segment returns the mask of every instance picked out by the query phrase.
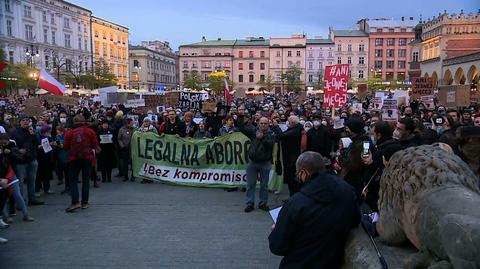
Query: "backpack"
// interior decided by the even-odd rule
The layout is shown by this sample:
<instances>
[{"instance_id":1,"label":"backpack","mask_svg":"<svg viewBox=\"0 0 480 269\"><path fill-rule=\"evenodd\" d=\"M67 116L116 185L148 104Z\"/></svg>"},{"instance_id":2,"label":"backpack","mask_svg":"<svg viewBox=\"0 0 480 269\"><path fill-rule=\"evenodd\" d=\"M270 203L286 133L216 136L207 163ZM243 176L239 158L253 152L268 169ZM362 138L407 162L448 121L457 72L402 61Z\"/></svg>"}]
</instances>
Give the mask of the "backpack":
<instances>
[{"instance_id":1,"label":"backpack","mask_svg":"<svg viewBox=\"0 0 480 269\"><path fill-rule=\"evenodd\" d=\"M91 142L89 136L88 138L86 127L78 127L74 129L73 128L72 135L70 151L73 157L77 160L88 159L89 154L91 150Z\"/></svg>"}]
</instances>

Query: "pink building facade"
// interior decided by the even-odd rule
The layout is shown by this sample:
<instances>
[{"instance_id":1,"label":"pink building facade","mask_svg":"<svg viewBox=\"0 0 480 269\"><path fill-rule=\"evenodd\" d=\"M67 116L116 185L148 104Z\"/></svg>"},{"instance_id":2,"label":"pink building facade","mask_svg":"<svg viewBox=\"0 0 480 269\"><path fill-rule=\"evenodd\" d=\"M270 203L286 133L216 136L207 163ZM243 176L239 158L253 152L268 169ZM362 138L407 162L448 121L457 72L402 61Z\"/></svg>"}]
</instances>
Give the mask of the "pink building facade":
<instances>
[{"instance_id":1,"label":"pink building facade","mask_svg":"<svg viewBox=\"0 0 480 269\"><path fill-rule=\"evenodd\" d=\"M259 90L262 86L261 81L268 79L270 65L269 58L270 57L269 50L269 39L260 38L255 38L251 37L244 40L236 40L233 50L233 72L232 74L234 89L252 90L256 89Z\"/></svg>"},{"instance_id":2,"label":"pink building facade","mask_svg":"<svg viewBox=\"0 0 480 269\"><path fill-rule=\"evenodd\" d=\"M301 87L305 88L305 59L306 43L307 39L305 35L295 35L289 38L270 38L270 69L269 73L273 80L275 92L286 92L286 87L285 82L281 80L282 74L290 68L290 67L295 66L301 70L302 74L300 77L301 83Z\"/></svg>"},{"instance_id":3,"label":"pink building facade","mask_svg":"<svg viewBox=\"0 0 480 269\"><path fill-rule=\"evenodd\" d=\"M352 81L359 82L365 82L368 77L368 63L369 41L368 34L363 31L357 30L334 30L330 27L330 39L334 41L335 45L335 58L334 64L350 64L350 77Z\"/></svg>"},{"instance_id":4,"label":"pink building facade","mask_svg":"<svg viewBox=\"0 0 480 269\"><path fill-rule=\"evenodd\" d=\"M316 39L307 39L306 47L305 80L307 88L317 88L323 79L325 67L334 63L335 59L335 45L331 39L324 39L318 38Z\"/></svg>"}]
</instances>

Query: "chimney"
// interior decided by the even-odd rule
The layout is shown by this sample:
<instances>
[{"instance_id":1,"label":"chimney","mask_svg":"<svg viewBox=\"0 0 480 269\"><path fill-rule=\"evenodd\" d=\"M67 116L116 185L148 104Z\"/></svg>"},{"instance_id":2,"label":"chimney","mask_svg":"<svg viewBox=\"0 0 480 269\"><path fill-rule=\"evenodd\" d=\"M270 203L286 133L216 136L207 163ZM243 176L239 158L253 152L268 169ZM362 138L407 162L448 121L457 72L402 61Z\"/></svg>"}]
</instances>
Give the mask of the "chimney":
<instances>
[{"instance_id":1,"label":"chimney","mask_svg":"<svg viewBox=\"0 0 480 269\"><path fill-rule=\"evenodd\" d=\"M205 42L206 41L206 37L204 36L202 36L202 42Z\"/></svg>"},{"instance_id":2,"label":"chimney","mask_svg":"<svg viewBox=\"0 0 480 269\"><path fill-rule=\"evenodd\" d=\"M403 15L401 18L401 21L404 21L405 17Z\"/></svg>"},{"instance_id":3,"label":"chimney","mask_svg":"<svg viewBox=\"0 0 480 269\"><path fill-rule=\"evenodd\" d=\"M410 17L410 20L413 21L414 19L414 17Z\"/></svg>"},{"instance_id":4,"label":"chimney","mask_svg":"<svg viewBox=\"0 0 480 269\"><path fill-rule=\"evenodd\" d=\"M221 38L218 38L217 41L221 41Z\"/></svg>"}]
</instances>

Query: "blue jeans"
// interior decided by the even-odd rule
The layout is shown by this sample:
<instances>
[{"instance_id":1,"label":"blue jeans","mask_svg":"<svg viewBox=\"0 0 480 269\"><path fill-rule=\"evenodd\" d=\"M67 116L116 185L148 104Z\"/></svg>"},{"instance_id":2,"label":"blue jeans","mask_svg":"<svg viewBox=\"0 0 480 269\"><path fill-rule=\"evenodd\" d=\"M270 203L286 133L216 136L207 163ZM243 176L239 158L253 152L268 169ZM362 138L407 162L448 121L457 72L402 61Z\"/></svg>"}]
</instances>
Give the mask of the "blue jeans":
<instances>
[{"instance_id":1,"label":"blue jeans","mask_svg":"<svg viewBox=\"0 0 480 269\"><path fill-rule=\"evenodd\" d=\"M20 181L20 190L22 194L24 194L23 189L23 183L25 182L27 183L28 199L29 201L34 200L35 200L35 181L37 172L38 164L36 160L35 160L28 163L18 164L16 165L15 170L17 176Z\"/></svg>"},{"instance_id":2,"label":"blue jeans","mask_svg":"<svg viewBox=\"0 0 480 269\"><path fill-rule=\"evenodd\" d=\"M16 206L21 210L24 215L28 214L27 213L27 208L23 197L21 194L20 187L20 183L18 182L11 185L12 189L13 187L13 192L12 194L15 201ZM4 215L8 215L7 207L6 205L3 209L3 213Z\"/></svg>"},{"instance_id":3,"label":"blue jeans","mask_svg":"<svg viewBox=\"0 0 480 269\"><path fill-rule=\"evenodd\" d=\"M268 186L269 176L272 165L270 161L264 162L255 162L250 160L247 166L247 179L246 202L247 205L254 205L255 199L255 191L257 180L261 181L260 182L259 201L260 199L259 205L267 205L268 197Z\"/></svg>"},{"instance_id":4,"label":"blue jeans","mask_svg":"<svg viewBox=\"0 0 480 269\"><path fill-rule=\"evenodd\" d=\"M89 199L89 194L90 182L92 167L92 160L73 160L68 164L70 174L69 178L70 182L70 190L71 194L72 204L78 204L79 200L78 179L80 171L82 172L82 199L81 204L87 204Z\"/></svg>"}]
</instances>

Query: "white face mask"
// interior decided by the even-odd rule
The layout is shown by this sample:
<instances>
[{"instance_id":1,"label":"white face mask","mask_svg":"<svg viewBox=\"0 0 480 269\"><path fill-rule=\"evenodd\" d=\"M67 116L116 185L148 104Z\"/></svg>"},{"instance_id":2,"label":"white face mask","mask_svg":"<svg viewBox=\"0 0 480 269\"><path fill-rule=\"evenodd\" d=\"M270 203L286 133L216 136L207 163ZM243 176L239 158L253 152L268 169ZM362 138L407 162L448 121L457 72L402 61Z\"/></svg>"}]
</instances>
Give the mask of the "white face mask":
<instances>
[{"instance_id":1,"label":"white face mask","mask_svg":"<svg viewBox=\"0 0 480 269\"><path fill-rule=\"evenodd\" d=\"M312 128L310 127L304 127L304 130L307 132Z\"/></svg>"},{"instance_id":2,"label":"white face mask","mask_svg":"<svg viewBox=\"0 0 480 269\"><path fill-rule=\"evenodd\" d=\"M66 118L60 118L60 123L64 124L68 121L67 120Z\"/></svg>"},{"instance_id":3,"label":"white face mask","mask_svg":"<svg viewBox=\"0 0 480 269\"><path fill-rule=\"evenodd\" d=\"M327 126L327 122L326 121L322 121L321 124L325 126Z\"/></svg>"},{"instance_id":4,"label":"white face mask","mask_svg":"<svg viewBox=\"0 0 480 269\"><path fill-rule=\"evenodd\" d=\"M300 122L301 125L304 125L305 123L304 119L303 121L302 119Z\"/></svg>"},{"instance_id":5,"label":"white face mask","mask_svg":"<svg viewBox=\"0 0 480 269\"><path fill-rule=\"evenodd\" d=\"M400 131L396 130L393 132L392 138L398 140L401 138L401 134Z\"/></svg>"},{"instance_id":6,"label":"white face mask","mask_svg":"<svg viewBox=\"0 0 480 269\"><path fill-rule=\"evenodd\" d=\"M314 127L319 127L320 126L320 122L318 121L314 121L313 123Z\"/></svg>"}]
</instances>

